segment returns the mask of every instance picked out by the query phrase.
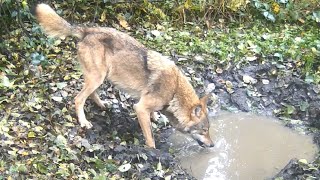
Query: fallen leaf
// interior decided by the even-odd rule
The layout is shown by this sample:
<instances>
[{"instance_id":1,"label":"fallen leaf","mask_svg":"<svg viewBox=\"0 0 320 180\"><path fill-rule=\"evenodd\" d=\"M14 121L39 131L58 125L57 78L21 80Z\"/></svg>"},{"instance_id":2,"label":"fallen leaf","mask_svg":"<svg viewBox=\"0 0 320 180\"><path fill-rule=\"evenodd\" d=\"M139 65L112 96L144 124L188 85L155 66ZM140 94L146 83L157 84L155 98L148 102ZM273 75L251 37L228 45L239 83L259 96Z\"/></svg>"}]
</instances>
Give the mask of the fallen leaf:
<instances>
[{"instance_id":1,"label":"fallen leaf","mask_svg":"<svg viewBox=\"0 0 320 180\"><path fill-rule=\"evenodd\" d=\"M58 135L55 140L55 142L57 145L58 146L65 146L67 142L67 140L64 136L60 135Z\"/></svg>"},{"instance_id":2,"label":"fallen leaf","mask_svg":"<svg viewBox=\"0 0 320 180\"><path fill-rule=\"evenodd\" d=\"M253 61L257 59L257 57L255 56L251 56L253 57L247 57L245 58L249 61Z\"/></svg>"},{"instance_id":3,"label":"fallen leaf","mask_svg":"<svg viewBox=\"0 0 320 180\"><path fill-rule=\"evenodd\" d=\"M27 138L35 138L36 136L35 137L35 132L31 131L29 131L27 136L29 137Z\"/></svg>"},{"instance_id":4,"label":"fallen leaf","mask_svg":"<svg viewBox=\"0 0 320 180\"><path fill-rule=\"evenodd\" d=\"M257 80L248 75L244 75L243 77L243 81L247 84L251 84L249 83L254 84L258 81Z\"/></svg>"},{"instance_id":5,"label":"fallen leaf","mask_svg":"<svg viewBox=\"0 0 320 180\"><path fill-rule=\"evenodd\" d=\"M160 36L161 35L160 31L156 30L152 30L151 33L153 35L156 37Z\"/></svg>"},{"instance_id":6,"label":"fallen leaf","mask_svg":"<svg viewBox=\"0 0 320 180\"><path fill-rule=\"evenodd\" d=\"M265 85L269 84L269 80L265 79L262 79L262 83Z\"/></svg>"},{"instance_id":7,"label":"fallen leaf","mask_svg":"<svg viewBox=\"0 0 320 180\"><path fill-rule=\"evenodd\" d=\"M106 19L106 10L104 10L101 15L99 20L100 22L104 22Z\"/></svg>"},{"instance_id":8,"label":"fallen leaf","mask_svg":"<svg viewBox=\"0 0 320 180\"><path fill-rule=\"evenodd\" d=\"M51 98L55 101L60 102L64 99L62 97L54 96L52 97Z\"/></svg>"},{"instance_id":9,"label":"fallen leaf","mask_svg":"<svg viewBox=\"0 0 320 180\"><path fill-rule=\"evenodd\" d=\"M227 80L226 82L225 80L226 87L229 88L233 88L233 86L232 82Z\"/></svg>"},{"instance_id":10,"label":"fallen leaf","mask_svg":"<svg viewBox=\"0 0 320 180\"><path fill-rule=\"evenodd\" d=\"M35 128L34 126L34 130L37 132L40 132L44 129L40 126L36 126Z\"/></svg>"},{"instance_id":11,"label":"fallen leaf","mask_svg":"<svg viewBox=\"0 0 320 180\"><path fill-rule=\"evenodd\" d=\"M62 89L67 86L67 83L65 82L58 82L60 83L56 83L56 85L58 89Z\"/></svg>"},{"instance_id":12,"label":"fallen leaf","mask_svg":"<svg viewBox=\"0 0 320 180\"><path fill-rule=\"evenodd\" d=\"M204 58L202 56L198 55L197 55L194 57L196 61L204 61Z\"/></svg>"},{"instance_id":13,"label":"fallen leaf","mask_svg":"<svg viewBox=\"0 0 320 180\"><path fill-rule=\"evenodd\" d=\"M131 164L127 163L129 164L124 164L120 166L119 166L118 170L121 172L125 172L129 170L131 168Z\"/></svg>"},{"instance_id":14,"label":"fallen leaf","mask_svg":"<svg viewBox=\"0 0 320 180\"><path fill-rule=\"evenodd\" d=\"M297 162L304 164L308 164L307 160L305 159L301 159Z\"/></svg>"},{"instance_id":15,"label":"fallen leaf","mask_svg":"<svg viewBox=\"0 0 320 180\"><path fill-rule=\"evenodd\" d=\"M124 28L128 30L130 30L130 28L127 21L126 21L124 16L120 15L119 14L117 18L118 20L120 25Z\"/></svg>"},{"instance_id":16,"label":"fallen leaf","mask_svg":"<svg viewBox=\"0 0 320 180\"><path fill-rule=\"evenodd\" d=\"M22 164L18 166L18 171L21 173L27 173L28 171L27 167L23 164Z\"/></svg>"},{"instance_id":17,"label":"fallen leaf","mask_svg":"<svg viewBox=\"0 0 320 180\"><path fill-rule=\"evenodd\" d=\"M216 71L216 73L220 74L224 71L220 68L217 68Z\"/></svg>"},{"instance_id":18,"label":"fallen leaf","mask_svg":"<svg viewBox=\"0 0 320 180\"><path fill-rule=\"evenodd\" d=\"M157 163L157 169L158 171L162 170L162 165L160 161Z\"/></svg>"}]
</instances>

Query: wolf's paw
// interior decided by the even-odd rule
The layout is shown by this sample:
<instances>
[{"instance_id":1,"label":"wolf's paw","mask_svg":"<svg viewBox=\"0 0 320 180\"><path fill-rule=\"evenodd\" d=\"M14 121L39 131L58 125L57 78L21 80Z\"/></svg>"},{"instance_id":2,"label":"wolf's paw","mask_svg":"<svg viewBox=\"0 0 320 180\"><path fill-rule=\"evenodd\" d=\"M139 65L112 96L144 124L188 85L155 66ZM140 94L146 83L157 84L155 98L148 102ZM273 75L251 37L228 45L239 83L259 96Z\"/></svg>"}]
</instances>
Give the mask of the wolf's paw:
<instances>
[{"instance_id":1,"label":"wolf's paw","mask_svg":"<svg viewBox=\"0 0 320 180\"><path fill-rule=\"evenodd\" d=\"M105 101L104 101L100 100L102 101L97 101L96 103L102 110L106 110L108 106L110 103L111 102Z\"/></svg>"},{"instance_id":2,"label":"wolf's paw","mask_svg":"<svg viewBox=\"0 0 320 180\"><path fill-rule=\"evenodd\" d=\"M107 101L101 101L98 105L101 109L106 110L108 105L108 103L111 103Z\"/></svg>"},{"instance_id":3,"label":"wolf's paw","mask_svg":"<svg viewBox=\"0 0 320 180\"><path fill-rule=\"evenodd\" d=\"M92 128L93 125L88 121L87 120L85 121L81 121L80 124L81 127L84 127L88 129Z\"/></svg>"},{"instance_id":4,"label":"wolf's paw","mask_svg":"<svg viewBox=\"0 0 320 180\"><path fill-rule=\"evenodd\" d=\"M150 141L146 141L146 145L150 148L156 149L155 148L155 144L154 140Z\"/></svg>"}]
</instances>

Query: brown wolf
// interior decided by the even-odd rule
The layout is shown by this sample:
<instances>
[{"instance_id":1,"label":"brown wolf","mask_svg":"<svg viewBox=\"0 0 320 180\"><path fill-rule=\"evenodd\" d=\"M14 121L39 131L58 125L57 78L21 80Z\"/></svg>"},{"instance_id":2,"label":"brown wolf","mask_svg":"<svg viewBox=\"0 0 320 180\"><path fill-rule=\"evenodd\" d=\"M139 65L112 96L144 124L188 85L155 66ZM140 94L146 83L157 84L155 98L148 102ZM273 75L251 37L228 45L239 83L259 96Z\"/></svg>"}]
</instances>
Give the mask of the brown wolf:
<instances>
[{"instance_id":1,"label":"brown wolf","mask_svg":"<svg viewBox=\"0 0 320 180\"><path fill-rule=\"evenodd\" d=\"M191 134L194 139L205 146L212 147L213 143L209 136L209 122L207 116L207 102L208 96L199 99L191 85L183 74L172 61L158 53L148 49L136 40L128 35L112 28L100 27L89 28L72 25L56 14L54 10L45 4L38 4L35 9L36 17L40 24L48 35L57 37L74 36L80 39L78 46L78 56L82 69L84 77L84 85L81 91L75 98L75 107L79 122L82 127L91 128L92 124L86 119L84 111L84 106L86 99L90 96L99 107L105 108L104 102L100 99L96 91L106 78L121 90L123 90L139 100L134 106L147 146L155 148L155 144L152 133L150 119L152 113L161 110L166 115L177 120L179 129L183 131Z\"/></svg>"}]
</instances>

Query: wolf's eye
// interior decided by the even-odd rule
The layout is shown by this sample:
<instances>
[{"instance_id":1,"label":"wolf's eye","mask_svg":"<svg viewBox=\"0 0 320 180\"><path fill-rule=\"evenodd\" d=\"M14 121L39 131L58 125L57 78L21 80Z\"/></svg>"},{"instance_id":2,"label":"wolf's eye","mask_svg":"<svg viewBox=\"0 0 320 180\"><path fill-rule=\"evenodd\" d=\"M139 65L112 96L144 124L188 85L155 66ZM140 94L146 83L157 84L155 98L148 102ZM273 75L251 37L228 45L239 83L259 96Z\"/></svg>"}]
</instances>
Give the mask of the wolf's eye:
<instances>
[{"instance_id":1,"label":"wolf's eye","mask_svg":"<svg viewBox=\"0 0 320 180\"><path fill-rule=\"evenodd\" d=\"M204 135L208 133L208 130L206 129L202 129L202 134Z\"/></svg>"}]
</instances>

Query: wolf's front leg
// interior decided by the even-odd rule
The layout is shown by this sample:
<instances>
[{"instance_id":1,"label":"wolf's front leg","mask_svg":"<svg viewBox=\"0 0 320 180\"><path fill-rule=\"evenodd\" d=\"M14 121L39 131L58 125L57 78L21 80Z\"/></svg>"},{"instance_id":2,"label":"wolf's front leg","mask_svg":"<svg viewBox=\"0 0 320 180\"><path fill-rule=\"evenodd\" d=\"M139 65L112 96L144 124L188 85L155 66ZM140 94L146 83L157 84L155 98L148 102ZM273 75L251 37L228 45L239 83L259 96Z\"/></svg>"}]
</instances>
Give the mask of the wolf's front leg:
<instances>
[{"instance_id":1,"label":"wolf's front leg","mask_svg":"<svg viewBox=\"0 0 320 180\"><path fill-rule=\"evenodd\" d=\"M144 136L146 141L146 145L151 148L155 148L155 144L152 133L150 117L150 113L146 107L144 106L143 102L139 101L140 102L135 105L134 104L134 108L137 114L138 120Z\"/></svg>"}]
</instances>

